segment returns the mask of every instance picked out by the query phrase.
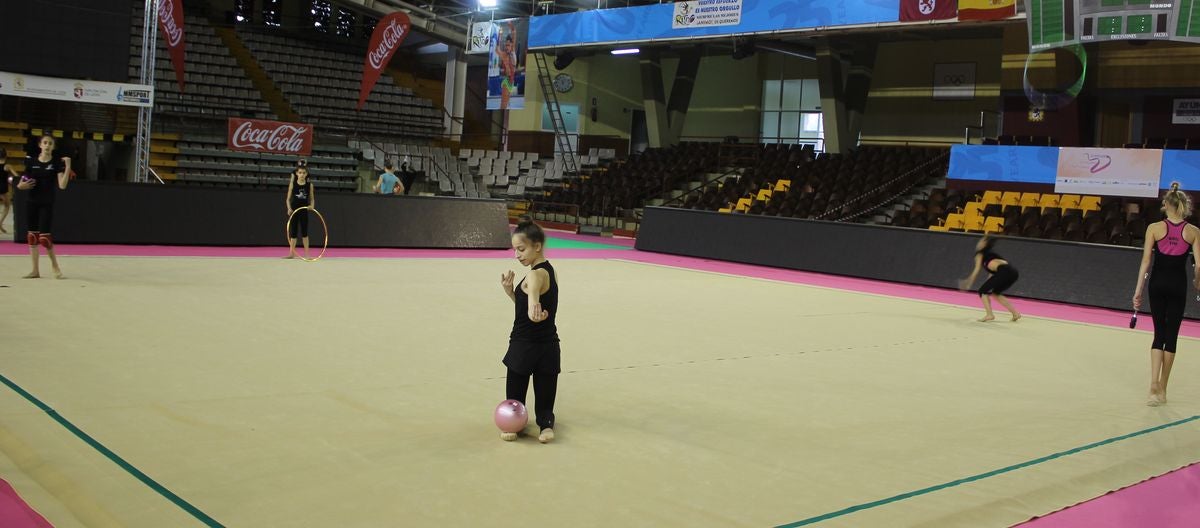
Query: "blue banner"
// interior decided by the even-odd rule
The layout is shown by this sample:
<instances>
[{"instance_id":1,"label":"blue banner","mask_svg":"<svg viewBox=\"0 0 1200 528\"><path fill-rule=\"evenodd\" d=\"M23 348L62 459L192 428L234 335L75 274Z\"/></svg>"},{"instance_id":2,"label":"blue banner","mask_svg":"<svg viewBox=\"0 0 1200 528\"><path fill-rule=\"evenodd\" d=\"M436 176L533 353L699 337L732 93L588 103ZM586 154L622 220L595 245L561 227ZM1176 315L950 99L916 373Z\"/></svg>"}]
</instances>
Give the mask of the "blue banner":
<instances>
[{"instance_id":1,"label":"blue banner","mask_svg":"<svg viewBox=\"0 0 1200 528\"><path fill-rule=\"evenodd\" d=\"M953 179L989 182L1055 185L1058 165L1059 147L1008 146L986 145L953 145L951 151L948 178ZM1188 191L1200 192L1200 151L1164 150L1162 156L1160 188L1168 189L1173 181L1180 181L1181 188Z\"/></svg>"},{"instance_id":2,"label":"blue banner","mask_svg":"<svg viewBox=\"0 0 1200 528\"><path fill-rule=\"evenodd\" d=\"M616 43L636 43L667 39L725 35L787 30L815 29L821 27L899 21L899 0L742 0L740 24L673 29L676 8L674 2L624 8L590 10L573 13L530 17L528 46L532 49L587 44Z\"/></svg>"}]
</instances>

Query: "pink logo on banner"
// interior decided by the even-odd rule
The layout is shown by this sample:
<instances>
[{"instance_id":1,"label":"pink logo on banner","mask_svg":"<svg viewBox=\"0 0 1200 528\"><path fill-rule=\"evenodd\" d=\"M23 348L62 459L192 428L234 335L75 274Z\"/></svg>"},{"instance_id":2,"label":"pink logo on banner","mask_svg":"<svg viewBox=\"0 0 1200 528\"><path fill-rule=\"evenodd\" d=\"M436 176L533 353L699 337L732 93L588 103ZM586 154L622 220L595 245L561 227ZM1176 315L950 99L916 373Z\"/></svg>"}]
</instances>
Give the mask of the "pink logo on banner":
<instances>
[{"instance_id":1,"label":"pink logo on banner","mask_svg":"<svg viewBox=\"0 0 1200 528\"><path fill-rule=\"evenodd\" d=\"M230 118L228 122L228 148L232 150L252 152L261 152L302 156L311 155L313 139L313 129L310 125L284 122Z\"/></svg>"},{"instance_id":2,"label":"pink logo on banner","mask_svg":"<svg viewBox=\"0 0 1200 528\"><path fill-rule=\"evenodd\" d=\"M374 86L396 50L408 35L411 24L408 15L402 12L395 12L383 18L377 25L374 31L368 47L368 52L364 62L364 70L357 109L361 110Z\"/></svg>"},{"instance_id":3,"label":"pink logo on banner","mask_svg":"<svg viewBox=\"0 0 1200 528\"><path fill-rule=\"evenodd\" d=\"M158 19L161 31L168 47L180 90L185 91L185 52L184 29L184 15L180 0L159 0Z\"/></svg>"}]
</instances>

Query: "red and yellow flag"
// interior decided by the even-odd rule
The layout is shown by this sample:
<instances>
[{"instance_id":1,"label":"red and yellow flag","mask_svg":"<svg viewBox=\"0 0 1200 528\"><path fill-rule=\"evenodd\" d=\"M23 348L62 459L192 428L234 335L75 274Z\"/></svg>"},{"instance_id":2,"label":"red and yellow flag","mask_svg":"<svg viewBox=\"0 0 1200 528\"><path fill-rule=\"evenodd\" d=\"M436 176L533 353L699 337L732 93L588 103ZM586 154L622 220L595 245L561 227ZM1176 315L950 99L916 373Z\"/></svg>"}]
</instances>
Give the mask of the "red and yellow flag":
<instances>
[{"instance_id":1,"label":"red and yellow flag","mask_svg":"<svg viewBox=\"0 0 1200 528\"><path fill-rule=\"evenodd\" d=\"M958 5L958 20L997 20L1015 16L1016 12L1016 5L1015 0L959 0Z\"/></svg>"}]
</instances>

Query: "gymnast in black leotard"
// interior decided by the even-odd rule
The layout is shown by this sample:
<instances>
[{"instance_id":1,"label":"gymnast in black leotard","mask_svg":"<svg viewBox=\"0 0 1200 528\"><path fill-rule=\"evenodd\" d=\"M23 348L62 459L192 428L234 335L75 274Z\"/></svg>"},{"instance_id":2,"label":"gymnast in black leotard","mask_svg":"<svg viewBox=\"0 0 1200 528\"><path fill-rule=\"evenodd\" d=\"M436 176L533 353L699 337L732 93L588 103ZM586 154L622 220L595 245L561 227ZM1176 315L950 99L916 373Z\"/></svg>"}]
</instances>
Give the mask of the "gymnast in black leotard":
<instances>
[{"instance_id":1,"label":"gymnast in black leotard","mask_svg":"<svg viewBox=\"0 0 1200 528\"><path fill-rule=\"evenodd\" d=\"M1006 260L993 251L996 240L986 235L977 243L973 270L969 277L961 281L959 285L962 290L968 289L983 269L991 275L980 287L978 291L985 310L985 316L979 320L986 323L995 319L991 305L991 298L995 299L1009 311L1014 322L1020 319L1021 315L1003 294L1008 289L1019 279L1019 272Z\"/></svg>"},{"instance_id":2,"label":"gymnast in black leotard","mask_svg":"<svg viewBox=\"0 0 1200 528\"><path fill-rule=\"evenodd\" d=\"M1140 309L1143 291L1149 269L1149 298L1154 327L1154 338L1151 349L1151 382L1147 405L1154 406L1167 404L1166 390L1176 351L1177 340L1185 309L1188 292L1187 263L1189 253L1200 254L1200 229L1186 222L1192 206L1189 196L1180 190L1177 181L1163 197L1163 209L1166 219L1147 226L1143 256L1133 302L1134 309ZM1200 271L1193 276L1193 284L1200 290Z\"/></svg>"}]
</instances>

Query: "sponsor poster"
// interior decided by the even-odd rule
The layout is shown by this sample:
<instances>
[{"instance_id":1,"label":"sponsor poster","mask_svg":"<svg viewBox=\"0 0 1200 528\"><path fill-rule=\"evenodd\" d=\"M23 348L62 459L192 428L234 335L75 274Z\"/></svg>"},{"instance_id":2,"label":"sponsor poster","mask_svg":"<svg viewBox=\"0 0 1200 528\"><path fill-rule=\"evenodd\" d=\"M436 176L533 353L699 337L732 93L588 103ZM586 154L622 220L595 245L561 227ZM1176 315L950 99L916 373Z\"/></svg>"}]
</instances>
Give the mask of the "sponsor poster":
<instances>
[{"instance_id":1,"label":"sponsor poster","mask_svg":"<svg viewBox=\"0 0 1200 528\"><path fill-rule=\"evenodd\" d=\"M1066 194L1082 194L1112 196L1155 197L1159 194L1163 155L1163 151L1156 149L1126 149L1070 148L1060 148L1055 183L1055 193Z\"/></svg>"},{"instance_id":2,"label":"sponsor poster","mask_svg":"<svg viewBox=\"0 0 1200 528\"><path fill-rule=\"evenodd\" d=\"M704 27L733 26L741 24L742 6L742 0L688 0L674 3L674 13L672 19L672 29L682 29Z\"/></svg>"},{"instance_id":3,"label":"sponsor poster","mask_svg":"<svg viewBox=\"0 0 1200 528\"><path fill-rule=\"evenodd\" d=\"M494 110L523 109L524 105L526 70L526 43L528 19L508 19L494 21L492 30L489 55L487 109Z\"/></svg>"},{"instance_id":4,"label":"sponsor poster","mask_svg":"<svg viewBox=\"0 0 1200 528\"><path fill-rule=\"evenodd\" d=\"M181 0L160 0L158 10L158 17L161 33L168 48L176 75L176 79L181 92L185 90L185 50L184 27L184 15Z\"/></svg>"},{"instance_id":5,"label":"sponsor poster","mask_svg":"<svg viewBox=\"0 0 1200 528\"><path fill-rule=\"evenodd\" d=\"M490 21L480 21L472 23L469 35L469 39L466 51L467 54L485 54L490 52L491 37L494 31L494 24Z\"/></svg>"},{"instance_id":6,"label":"sponsor poster","mask_svg":"<svg viewBox=\"0 0 1200 528\"><path fill-rule=\"evenodd\" d=\"M397 48L406 38L410 31L411 23L409 16L403 12L394 12L383 18L376 26L367 49L367 55L364 60L364 66L359 99L356 109L361 110L365 104L370 93L390 61Z\"/></svg>"},{"instance_id":7,"label":"sponsor poster","mask_svg":"<svg viewBox=\"0 0 1200 528\"><path fill-rule=\"evenodd\" d=\"M1172 124L1181 124L1200 125L1200 99L1176 99L1173 101Z\"/></svg>"},{"instance_id":8,"label":"sponsor poster","mask_svg":"<svg viewBox=\"0 0 1200 528\"><path fill-rule=\"evenodd\" d=\"M153 106L153 86L126 83L116 83L55 78L5 72L0 72L0 95L100 104L147 107Z\"/></svg>"}]
</instances>

